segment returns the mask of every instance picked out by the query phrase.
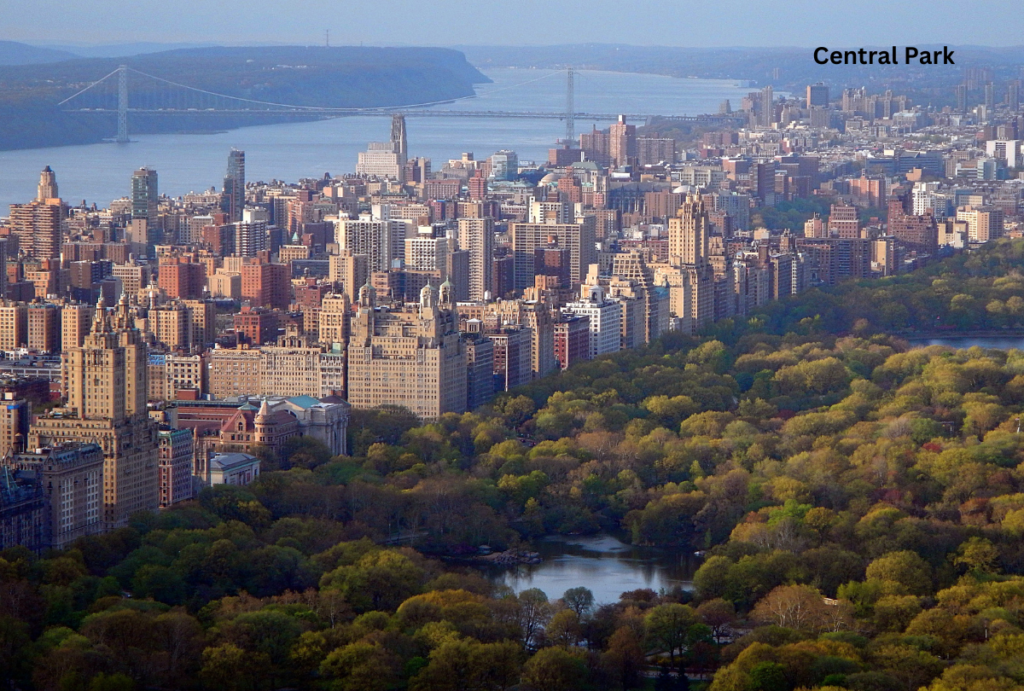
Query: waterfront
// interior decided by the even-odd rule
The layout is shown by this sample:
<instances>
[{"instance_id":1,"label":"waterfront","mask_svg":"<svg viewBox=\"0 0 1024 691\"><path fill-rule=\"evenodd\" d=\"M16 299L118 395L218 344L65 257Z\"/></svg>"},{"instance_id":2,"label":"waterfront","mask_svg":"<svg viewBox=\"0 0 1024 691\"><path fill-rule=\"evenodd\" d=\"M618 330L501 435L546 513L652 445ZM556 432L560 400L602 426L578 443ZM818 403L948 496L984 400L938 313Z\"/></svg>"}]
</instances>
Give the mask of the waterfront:
<instances>
[{"instance_id":1,"label":"waterfront","mask_svg":"<svg viewBox=\"0 0 1024 691\"><path fill-rule=\"evenodd\" d=\"M104 207L113 199L128 194L131 171L146 165L158 170L160 192L174 196L222 185L228 152L232 147L246 150L247 180L297 179L354 171L357 155L369 141L387 139L391 122L385 117L347 117L338 119L243 128L215 134L134 135L132 143L121 145L111 143L0 152L0 216L5 216L9 205L34 199L40 170L48 164L56 171L62 199L75 206L83 200ZM576 110L580 112L640 112L667 115L691 115L717 111L720 102L729 98L734 108L751 89L737 86L738 81L682 79L646 74L582 71L576 77ZM466 151L483 158L501 149L514 149L522 160L544 161L555 140L564 136L565 124L560 120L409 117L408 122L409 155L430 157L435 169ZM494 83L477 85L477 96L437 107L442 109L562 112L565 108L565 72L548 70L496 69L483 71ZM577 131L606 127L611 123L576 120Z\"/></svg>"},{"instance_id":2,"label":"waterfront","mask_svg":"<svg viewBox=\"0 0 1024 691\"><path fill-rule=\"evenodd\" d=\"M621 593L648 587L656 592L675 588L692 589L692 574L701 562L685 551L647 548L630 545L609 534L599 534L592 536L554 536L535 542L533 547L542 557L541 564L525 564L498 572L497 579L517 592L532 588L540 588L551 599L559 598L569 588L585 586L593 592L597 603L617 602Z\"/></svg>"}]
</instances>

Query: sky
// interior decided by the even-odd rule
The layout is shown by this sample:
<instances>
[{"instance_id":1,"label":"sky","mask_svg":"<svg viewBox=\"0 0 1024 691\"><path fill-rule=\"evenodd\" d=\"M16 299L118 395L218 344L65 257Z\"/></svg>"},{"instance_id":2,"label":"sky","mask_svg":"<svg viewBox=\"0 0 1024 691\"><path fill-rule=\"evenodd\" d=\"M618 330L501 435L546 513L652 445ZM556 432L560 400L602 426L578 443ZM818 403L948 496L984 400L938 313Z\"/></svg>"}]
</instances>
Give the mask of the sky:
<instances>
[{"instance_id":1,"label":"sky","mask_svg":"<svg viewBox=\"0 0 1024 691\"><path fill-rule=\"evenodd\" d=\"M942 44L1005 46L1021 44L1023 0L777 0L773 2L746 0L714 0L698 3L685 0L352 0L40 0L31 11L26 0L0 0L0 40L76 44L207 42L228 45L264 43L323 44L325 30L330 30L331 44L448 46L453 45L546 45L590 42L691 47L732 46L834 46Z\"/></svg>"}]
</instances>

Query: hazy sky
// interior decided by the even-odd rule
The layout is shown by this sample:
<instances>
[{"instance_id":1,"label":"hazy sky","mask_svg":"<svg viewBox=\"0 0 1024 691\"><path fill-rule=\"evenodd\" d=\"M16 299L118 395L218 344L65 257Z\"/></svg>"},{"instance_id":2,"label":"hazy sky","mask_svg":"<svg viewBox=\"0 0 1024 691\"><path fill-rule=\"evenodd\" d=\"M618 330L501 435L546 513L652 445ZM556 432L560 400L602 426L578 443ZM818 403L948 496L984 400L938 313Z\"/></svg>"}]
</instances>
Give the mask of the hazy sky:
<instances>
[{"instance_id":1,"label":"hazy sky","mask_svg":"<svg viewBox=\"0 0 1024 691\"><path fill-rule=\"evenodd\" d=\"M770 2L723 0L692 2L685 0L295 0L39 0L0 0L0 39L89 44L140 42L179 42L323 44L324 30L329 28L332 44L403 45L538 45L591 42L681 46L846 46L930 43L1004 46L1021 44L1023 0L777 0Z\"/></svg>"}]
</instances>

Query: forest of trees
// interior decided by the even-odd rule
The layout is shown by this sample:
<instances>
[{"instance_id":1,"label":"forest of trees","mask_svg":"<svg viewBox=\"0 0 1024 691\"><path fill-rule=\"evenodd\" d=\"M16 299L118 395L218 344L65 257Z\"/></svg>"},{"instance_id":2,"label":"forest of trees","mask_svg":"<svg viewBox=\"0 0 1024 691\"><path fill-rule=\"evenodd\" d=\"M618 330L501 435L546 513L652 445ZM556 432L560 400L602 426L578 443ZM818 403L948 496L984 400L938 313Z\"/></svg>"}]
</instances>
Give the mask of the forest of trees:
<instances>
[{"instance_id":1,"label":"forest of trees","mask_svg":"<svg viewBox=\"0 0 1024 691\"><path fill-rule=\"evenodd\" d=\"M289 688L334 691L706 689L713 691L849 690L854 691L1024 691L1024 447L1019 430L1024 397L1024 352L911 346L894 332L1016 328L1024 321L1024 241L1002 241L908 275L812 291L768 307L745 321L720 322L699 340L671 334L646 348L589 361L502 397L489 407L422 426L403 409L353 412L351 457L333 457L313 440L299 439L248 488L217 487L168 512L135 515L128 528L79 541L70 551L35 556L20 548L0 552L0 676L24 691L140 691L144 688L249 691ZM514 594L451 557L524 544L545 534L620 531L635 543L705 553L691 591L627 591L614 603L595 602L583 583L554 600L533 589ZM411 536L412 546L384 547L387 538Z\"/></svg>"}]
</instances>

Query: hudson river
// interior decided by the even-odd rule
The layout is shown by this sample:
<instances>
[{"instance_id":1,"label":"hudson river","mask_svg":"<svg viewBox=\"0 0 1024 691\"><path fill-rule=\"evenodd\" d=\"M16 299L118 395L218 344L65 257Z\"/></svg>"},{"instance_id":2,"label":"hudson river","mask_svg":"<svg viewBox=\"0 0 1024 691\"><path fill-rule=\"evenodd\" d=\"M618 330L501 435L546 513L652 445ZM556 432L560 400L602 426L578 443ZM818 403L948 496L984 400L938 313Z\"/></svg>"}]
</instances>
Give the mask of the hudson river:
<instances>
[{"instance_id":1,"label":"hudson river","mask_svg":"<svg viewBox=\"0 0 1024 691\"><path fill-rule=\"evenodd\" d=\"M347 117L329 120L243 128L215 134L132 135L133 143L122 145L110 143L0 152L0 218L7 215L9 204L33 200L40 171L48 164L56 171L61 197L74 206L85 200L102 206L129 193L131 171L146 165L158 170L160 192L175 196L221 186L229 150L233 147L246 151L246 180L297 179L354 171L358 152L370 141L387 140L391 121L385 117ZM719 103L728 98L737 110L741 98L756 88L740 87L737 81L682 79L654 75L583 71L576 75L576 112L687 115L718 112ZM482 159L501 149L514 149L522 160L544 161L555 140L564 137L565 125L562 120L408 117L407 126L410 156L429 157L435 170L467 151ZM548 70L492 69L483 71L494 83L478 85L477 96L437 107L445 109L565 112L566 73ZM576 121L577 132L609 126L610 122Z\"/></svg>"}]
</instances>

